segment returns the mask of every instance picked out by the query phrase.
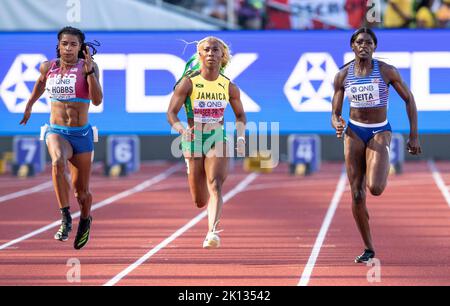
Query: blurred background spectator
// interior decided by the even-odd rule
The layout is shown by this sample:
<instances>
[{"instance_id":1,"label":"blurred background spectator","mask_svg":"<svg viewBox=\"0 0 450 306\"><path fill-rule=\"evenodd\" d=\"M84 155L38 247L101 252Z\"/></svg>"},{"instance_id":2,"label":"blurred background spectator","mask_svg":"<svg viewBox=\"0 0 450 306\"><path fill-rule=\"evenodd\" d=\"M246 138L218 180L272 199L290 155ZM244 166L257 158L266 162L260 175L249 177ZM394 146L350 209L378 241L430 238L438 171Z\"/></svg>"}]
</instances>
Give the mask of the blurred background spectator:
<instances>
[{"instance_id":1,"label":"blurred background spectator","mask_svg":"<svg viewBox=\"0 0 450 306\"><path fill-rule=\"evenodd\" d=\"M450 16L450 0L300 0L107 0L82 0L83 14L90 22L78 24L83 28L102 30L108 30L112 25L109 20L116 20L113 28L121 30L204 30L217 29L234 30L238 29L251 30L277 29L284 30L331 29L354 29L364 26L376 28L448 28ZM47 30L60 27L50 13L44 10L37 0L0 0L0 30ZM46 0L56 14L65 14L68 1L56 0ZM32 19L25 17L32 15L37 17Z\"/></svg>"},{"instance_id":2,"label":"blurred background spectator","mask_svg":"<svg viewBox=\"0 0 450 306\"><path fill-rule=\"evenodd\" d=\"M436 24L434 15L432 11L432 5L433 7L434 0L421 0L416 9L416 27L419 28L435 28Z\"/></svg>"},{"instance_id":3,"label":"blurred background spectator","mask_svg":"<svg viewBox=\"0 0 450 306\"><path fill-rule=\"evenodd\" d=\"M345 7L345 9L348 15L348 23L351 28L360 28L365 22L365 18L367 10L367 0L346 0Z\"/></svg>"},{"instance_id":4,"label":"blurred background spectator","mask_svg":"<svg viewBox=\"0 0 450 306\"><path fill-rule=\"evenodd\" d=\"M437 26L441 28L450 28L450 0L443 0L443 2L440 6L436 13L437 22Z\"/></svg>"},{"instance_id":5,"label":"blurred background spectator","mask_svg":"<svg viewBox=\"0 0 450 306\"><path fill-rule=\"evenodd\" d=\"M380 0L376 1L360 0L269 0L265 1L259 0L211 0L206 4L209 8L207 11L209 15L224 20L228 7L232 2L236 25L243 29L250 29L255 30L264 29L356 29L362 26L389 28L425 28L448 27L450 0ZM206 0L184 0L198 3ZM369 14L376 19L372 20L367 18Z\"/></svg>"},{"instance_id":6,"label":"blurred background spectator","mask_svg":"<svg viewBox=\"0 0 450 306\"><path fill-rule=\"evenodd\" d=\"M414 9L413 11L414 0L388 0L386 9L384 15L384 28L408 28L414 20L413 15Z\"/></svg>"},{"instance_id":7,"label":"blurred background spectator","mask_svg":"<svg viewBox=\"0 0 450 306\"><path fill-rule=\"evenodd\" d=\"M245 29L249 29L256 30L264 28L265 10L265 1L259 0L239 0L237 10L236 9L237 15L238 25Z\"/></svg>"},{"instance_id":8,"label":"blurred background spectator","mask_svg":"<svg viewBox=\"0 0 450 306\"><path fill-rule=\"evenodd\" d=\"M226 21L227 19L227 1L225 0L209 0L207 4L203 9L203 13L211 17Z\"/></svg>"}]
</instances>

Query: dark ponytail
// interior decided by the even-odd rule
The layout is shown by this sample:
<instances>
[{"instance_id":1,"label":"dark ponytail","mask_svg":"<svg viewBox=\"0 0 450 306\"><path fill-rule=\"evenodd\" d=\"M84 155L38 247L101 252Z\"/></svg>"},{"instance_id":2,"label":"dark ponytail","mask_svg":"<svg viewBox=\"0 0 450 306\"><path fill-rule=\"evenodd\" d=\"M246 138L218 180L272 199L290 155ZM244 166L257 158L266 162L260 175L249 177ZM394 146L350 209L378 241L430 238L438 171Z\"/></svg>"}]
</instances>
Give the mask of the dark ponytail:
<instances>
[{"instance_id":1,"label":"dark ponytail","mask_svg":"<svg viewBox=\"0 0 450 306\"><path fill-rule=\"evenodd\" d=\"M359 28L359 29L355 31L351 37L350 42L350 46L354 43L358 35L362 33L366 33L370 35L374 42L375 46L377 46L377 38L374 32L370 28L362 27L364 28ZM345 64L339 68L340 70L344 68L353 62L355 61L353 60Z\"/></svg>"},{"instance_id":2,"label":"dark ponytail","mask_svg":"<svg viewBox=\"0 0 450 306\"><path fill-rule=\"evenodd\" d=\"M85 42L85 35L82 31L78 29L73 27L68 26L63 28L59 31L57 37L59 42L61 39L62 35L67 34L77 36L79 40L81 45L81 49L78 54L78 58L86 59L85 58L83 51L86 49L86 45L92 49L91 56L93 57L97 52L96 47L100 46L100 43L96 40L95 39L93 44L93 42ZM57 58L60 58L59 43L56 47L56 52Z\"/></svg>"},{"instance_id":3,"label":"dark ponytail","mask_svg":"<svg viewBox=\"0 0 450 306\"><path fill-rule=\"evenodd\" d=\"M364 33L366 33L370 35L374 42L375 46L377 46L377 38L374 32L370 28L362 27L364 28L360 28L354 32L352 36L351 35L350 46L354 43L354 42L359 34Z\"/></svg>"}]
</instances>

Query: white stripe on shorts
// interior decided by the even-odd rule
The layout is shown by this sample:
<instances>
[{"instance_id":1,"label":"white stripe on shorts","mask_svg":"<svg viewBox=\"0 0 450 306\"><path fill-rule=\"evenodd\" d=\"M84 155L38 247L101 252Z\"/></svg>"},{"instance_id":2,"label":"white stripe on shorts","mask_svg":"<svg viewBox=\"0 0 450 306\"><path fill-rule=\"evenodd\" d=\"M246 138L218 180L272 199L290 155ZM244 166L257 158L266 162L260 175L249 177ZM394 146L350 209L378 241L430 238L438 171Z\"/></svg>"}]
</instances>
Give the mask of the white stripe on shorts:
<instances>
[{"instance_id":1,"label":"white stripe on shorts","mask_svg":"<svg viewBox=\"0 0 450 306\"><path fill-rule=\"evenodd\" d=\"M349 118L349 122L355 125L360 127L371 128L377 128L382 127L388 124L388 120L386 119L384 122L371 124L361 123L357 121L350 119Z\"/></svg>"}]
</instances>

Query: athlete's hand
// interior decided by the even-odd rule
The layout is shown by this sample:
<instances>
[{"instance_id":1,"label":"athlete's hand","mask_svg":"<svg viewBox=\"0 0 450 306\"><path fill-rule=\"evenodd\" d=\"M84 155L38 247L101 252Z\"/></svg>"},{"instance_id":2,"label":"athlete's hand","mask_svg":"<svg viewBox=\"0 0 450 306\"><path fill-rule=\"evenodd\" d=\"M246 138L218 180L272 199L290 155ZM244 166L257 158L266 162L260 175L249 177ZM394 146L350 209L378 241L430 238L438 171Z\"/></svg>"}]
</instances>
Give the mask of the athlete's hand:
<instances>
[{"instance_id":1,"label":"athlete's hand","mask_svg":"<svg viewBox=\"0 0 450 306\"><path fill-rule=\"evenodd\" d=\"M91 56L89 47L87 45L84 51L83 49L84 58L85 56L84 63L84 69L85 73L89 73L92 70L93 66L93 61Z\"/></svg>"},{"instance_id":2,"label":"athlete's hand","mask_svg":"<svg viewBox=\"0 0 450 306\"><path fill-rule=\"evenodd\" d=\"M421 148L419 141L418 136L410 136L410 137L407 142L407 149L410 154L415 155L422 153Z\"/></svg>"},{"instance_id":3,"label":"athlete's hand","mask_svg":"<svg viewBox=\"0 0 450 306\"><path fill-rule=\"evenodd\" d=\"M194 126L191 127L186 129L183 129L181 132L182 136L182 140L186 142L190 142L193 141L195 136L193 132Z\"/></svg>"},{"instance_id":4,"label":"athlete's hand","mask_svg":"<svg viewBox=\"0 0 450 306\"><path fill-rule=\"evenodd\" d=\"M346 125L346 124L345 120L341 117L339 117L337 122L336 123L333 119L333 124L336 131L336 134L337 138L342 138Z\"/></svg>"},{"instance_id":5,"label":"athlete's hand","mask_svg":"<svg viewBox=\"0 0 450 306\"><path fill-rule=\"evenodd\" d=\"M26 124L28 121L31 115L31 109L27 107L24 112L24 114L22 120L20 121L20 125L26 125Z\"/></svg>"},{"instance_id":6,"label":"athlete's hand","mask_svg":"<svg viewBox=\"0 0 450 306\"><path fill-rule=\"evenodd\" d=\"M245 138L241 137L238 137L237 142L237 156L240 157L245 157L245 145L246 143Z\"/></svg>"}]
</instances>

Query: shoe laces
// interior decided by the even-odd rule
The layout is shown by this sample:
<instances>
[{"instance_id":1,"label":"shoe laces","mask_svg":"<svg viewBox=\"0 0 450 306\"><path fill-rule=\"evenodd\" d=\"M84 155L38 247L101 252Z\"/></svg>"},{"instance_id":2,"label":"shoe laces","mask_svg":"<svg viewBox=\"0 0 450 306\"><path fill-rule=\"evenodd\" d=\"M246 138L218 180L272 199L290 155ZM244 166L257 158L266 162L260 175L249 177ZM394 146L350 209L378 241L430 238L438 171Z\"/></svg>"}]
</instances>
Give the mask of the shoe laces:
<instances>
[{"instance_id":1,"label":"shoe laces","mask_svg":"<svg viewBox=\"0 0 450 306\"><path fill-rule=\"evenodd\" d=\"M363 253L360 255L356 257L359 259L371 258L374 257L375 253L374 251L369 249L365 249Z\"/></svg>"},{"instance_id":2,"label":"shoe laces","mask_svg":"<svg viewBox=\"0 0 450 306\"><path fill-rule=\"evenodd\" d=\"M364 254L368 255L371 255L375 253L373 250L369 249L365 249L362 255L366 255Z\"/></svg>"},{"instance_id":3,"label":"shoe laces","mask_svg":"<svg viewBox=\"0 0 450 306\"><path fill-rule=\"evenodd\" d=\"M220 233L224 231L222 230L218 230L216 229L218 222L216 222L216 224L214 226L212 231L208 232L205 240L216 239L214 238L219 238L218 235Z\"/></svg>"},{"instance_id":4,"label":"shoe laces","mask_svg":"<svg viewBox=\"0 0 450 306\"><path fill-rule=\"evenodd\" d=\"M58 232L62 232L61 233L70 229L70 224L67 222L63 221L61 224L60 228L59 228Z\"/></svg>"},{"instance_id":5,"label":"shoe laces","mask_svg":"<svg viewBox=\"0 0 450 306\"><path fill-rule=\"evenodd\" d=\"M222 228L222 230L218 230L216 229L218 225L219 221L218 221L214 224L213 229L210 233L216 234L220 233L224 231Z\"/></svg>"}]
</instances>

